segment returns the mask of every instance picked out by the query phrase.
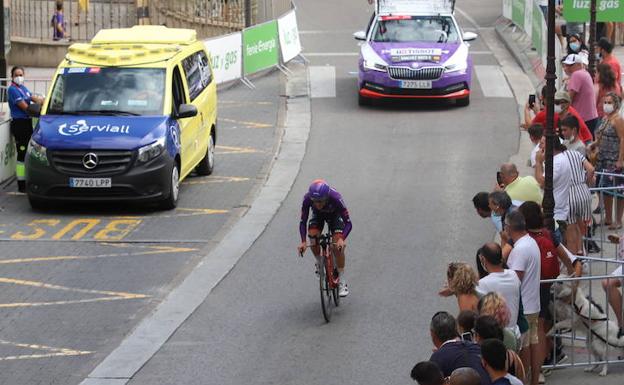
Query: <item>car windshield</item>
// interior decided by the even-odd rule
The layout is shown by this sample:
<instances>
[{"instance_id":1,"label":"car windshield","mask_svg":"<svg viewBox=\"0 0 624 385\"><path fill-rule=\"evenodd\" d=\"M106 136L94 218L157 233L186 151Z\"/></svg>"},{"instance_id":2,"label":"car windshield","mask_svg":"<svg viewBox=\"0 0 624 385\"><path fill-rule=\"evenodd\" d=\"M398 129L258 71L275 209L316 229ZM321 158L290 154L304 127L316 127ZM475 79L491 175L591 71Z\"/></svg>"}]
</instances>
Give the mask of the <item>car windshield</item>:
<instances>
[{"instance_id":1,"label":"car windshield","mask_svg":"<svg viewBox=\"0 0 624 385\"><path fill-rule=\"evenodd\" d=\"M459 35L451 16L381 16L376 24L372 36L373 42L389 42L394 43L417 42L442 43L457 43L459 40Z\"/></svg>"},{"instance_id":2,"label":"car windshield","mask_svg":"<svg viewBox=\"0 0 624 385\"><path fill-rule=\"evenodd\" d=\"M165 84L165 70L148 68L130 68L110 67L106 68L92 67L83 68L65 68L57 78L51 95L47 114L91 114L114 115L162 115Z\"/></svg>"}]
</instances>

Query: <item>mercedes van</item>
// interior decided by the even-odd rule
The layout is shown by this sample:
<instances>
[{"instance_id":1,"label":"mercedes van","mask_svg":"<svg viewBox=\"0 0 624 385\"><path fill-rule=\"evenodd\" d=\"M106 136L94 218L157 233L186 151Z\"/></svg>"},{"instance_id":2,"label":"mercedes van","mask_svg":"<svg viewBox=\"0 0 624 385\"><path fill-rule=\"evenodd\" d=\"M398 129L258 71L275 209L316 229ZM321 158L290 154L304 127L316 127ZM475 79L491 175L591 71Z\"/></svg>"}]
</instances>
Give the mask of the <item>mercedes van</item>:
<instances>
[{"instance_id":1,"label":"mercedes van","mask_svg":"<svg viewBox=\"0 0 624 385\"><path fill-rule=\"evenodd\" d=\"M33 208L43 208L53 201L156 201L166 210L177 206L180 182L194 170L200 175L210 175L213 170L216 139L217 95L209 56L202 42L197 40L195 30L169 28L162 26L135 26L131 28L102 30L88 43L73 44L56 72L28 148L25 162L28 198Z\"/></svg>"}]
</instances>

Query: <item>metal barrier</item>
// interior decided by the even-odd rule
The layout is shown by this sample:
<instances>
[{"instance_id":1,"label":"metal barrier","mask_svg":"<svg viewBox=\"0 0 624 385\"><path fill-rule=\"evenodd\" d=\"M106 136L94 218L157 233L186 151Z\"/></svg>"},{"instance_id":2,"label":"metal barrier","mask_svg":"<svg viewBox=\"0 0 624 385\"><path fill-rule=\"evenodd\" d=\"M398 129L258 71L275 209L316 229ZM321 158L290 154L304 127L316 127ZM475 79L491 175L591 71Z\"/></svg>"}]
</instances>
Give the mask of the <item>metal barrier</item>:
<instances>
[{"instance_id":1,"label":"metal barrier","mask_svg":"<svg viewBox=\"0 0 624 385\"><path fill-rule=\"evenodd\" d=\"M78 0L64 0L64 22L67 34L65 40L82 41L90 40L101 28L122 28L137 25L136 0L90 0L85 10L81 8ZM53 36L52 18L56 8L56 0L11 0L11 37L45 40L52 40Z\"/></svg>"},{"instance_id":2,"label":"metal barrier","mask_svg":"<svg viewBox=\"0 0 624 385\"><path fill-rule=\"evenodd\" d=\"M44 96L47 96L47 94L52 82L52 79L26 78L24 84L32 94L36 94ZM7 86L2 89L7 89L10 84L11 80L10 78L0 78L0 83L6 82ZM5 101L8 99L2 98L1 101Z\"/></svg>"},{"instance_id":3,"label":"metal barrier","mask_svg":"<svg viewBox=\"0 0 624 385\"><path fill-rule=\"evenodd\" d=\"M588 276L542 280L541 283L552 284L553 328L558 330L551 336L568 341L564 346L567 350L567 354L571 362L559 364L555 361L553 365L544 365L543 368L552 369L570 367L589 366L614 363L624 363L624 336L614 341L613 332L617 337L618 323L613 319L608 299L608 293L604 290L598 289L603 293L605 300L602 304L597 304L592 283L596 281L624 279L624 274L591 275L591 265L595 263L624 266L624 261L601 258L582 257L590 267L590 272ZM578 346L577 342L583 343L587 348L587 360L578 359L577 350ZM603 354L603 359L594 359L593 353L594 349ZM562 329L568 329L567 324L565 328L561 323L568 320L571 326L568 331L562 333ZM557 356L557 346L555 342L551 353L553 357ZM615 358L610 357L613 353L617 354ZM569 293L570 297L562 296ZM583 289L584 285L589 289ZM557 328L558 324L562 326ZM595 348L591 346L595 344Z\"/></svg>"},{"instance_id":4,"label":"metal barrier","mask_svg":"<svg viewBox=\"0 0 624 385\"><path fill-rule=\"evenodd\" d=\"M150 22L153 24L165 24L170 27L176 27L181 28L190 27L194 25L208 25L228 28L232 30L242 30L245 26L245 0L152 0L150 3ZM256 4L257 0L251 3ZM256 8L252 6L252 11Z\"/></svg>"},{"instance_id":5,"label":"metal barrier","mask_svg":"<svg viewBox=\"0 0 624 385\"><path fill-rule=\"evenodd\" d=\"M619 256L619 252L624 252L617 246L607 240L604 231L599 231L599 237L584 237L585 240L594 240L600 244L600 252L598 257L578 256L584 262L583 277L560 278L540 281L552 285L553 325L568 318L573 326L569 332L555 332L553 337L568 341L567 346L570 352L571 363L548 365L543 368L556 368L599 365L614 363L624 363L624 336L609 344L608 334L614 332L617 337L618 326L617 319L609 303L608 292L601 287L595 288L595 284L604 280L621 280L624 284L624 271L617 275L609 274L618 266L624 266L624 261ZM624 174L619 174L607 172L595 172L600 176L601 182L598 186L589 190L598 194L600 200L599 207L603 207L605 196L624 198ZM576 349L581 341L587 348L587 360L578 360ZM571 301L566 305L559 296L561 288L566 286L572 296ZM595 360L592 351L592 344L604 349L604 359ZM605 212L600 209L600 223L604 223ZM556 357L556 344L553 344L552 354ZM606 249L612 247L615 253L611 254ZM619 177L623 179L614 184L614 179ZM616 357L612 359L609 354L617 353ZM578 329L582 330L581 336L577 334ZM601 267L597 275L593 274ZM595 303L600 299L600 304Z\"/></svg>"}]
</instances>

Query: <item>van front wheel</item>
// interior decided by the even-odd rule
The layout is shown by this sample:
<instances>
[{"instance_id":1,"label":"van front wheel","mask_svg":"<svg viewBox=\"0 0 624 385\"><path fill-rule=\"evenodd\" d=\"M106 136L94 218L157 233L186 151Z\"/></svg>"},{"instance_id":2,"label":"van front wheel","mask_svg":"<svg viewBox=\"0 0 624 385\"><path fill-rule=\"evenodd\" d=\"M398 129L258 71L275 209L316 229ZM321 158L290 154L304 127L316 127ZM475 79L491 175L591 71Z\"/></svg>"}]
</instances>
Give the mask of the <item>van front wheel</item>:
<instances>
[{"instance_id":1,"label":"van front wheel","mask_svg":"<svg viewBox=\"0 0 624 385\"><path fill-rule=\"evenodd\" d=\"M179 178L180 180L179 166L174 162L172 169L169 182L169 193L168 197L164 199L161 203L161 208L166 210L170 210L176 208L177 206L179 194Z\"/></svg>"},{"instance_id":2,"label":"van front wheel","mask_svg":"<svg viewBox=\"0 0 624 385\"><path fill-rule=\"evenodd\" d=\"M214 136L212 133L209 138L208 145L205 156L196 167L197 174L204 176L212 174L214 169L214 157L215 145Z\"/></svg>"}]
</instances>

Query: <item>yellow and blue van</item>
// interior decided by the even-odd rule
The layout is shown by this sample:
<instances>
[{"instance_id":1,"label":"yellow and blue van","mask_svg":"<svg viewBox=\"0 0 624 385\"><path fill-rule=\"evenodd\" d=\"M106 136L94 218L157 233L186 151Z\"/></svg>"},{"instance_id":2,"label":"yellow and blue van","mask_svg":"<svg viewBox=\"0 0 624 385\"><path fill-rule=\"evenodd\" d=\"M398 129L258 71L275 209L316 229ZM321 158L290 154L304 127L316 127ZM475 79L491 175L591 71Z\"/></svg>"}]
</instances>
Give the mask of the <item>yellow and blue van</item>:
<instances>
[{"instance_id":1,"label":"yellow and blue van","mask_svg":"<svg viewBox=\"0 0 624 385\"><path fill-rule=\"evenodd\" d=\"M162 26L136 26L131 28L102 30L88 43L73 44L56 72L27 151L26 164L27 195L33 208L43 208L51 201L68 200L107 201L129 200L158 202L165 210L177 206L180 182L193 171L200 175L210 175L213 170L216 139L217 103L216 86L208 54L202 42L197 40L195 30L169 28Z\"/></svg>"}]
</instances>

